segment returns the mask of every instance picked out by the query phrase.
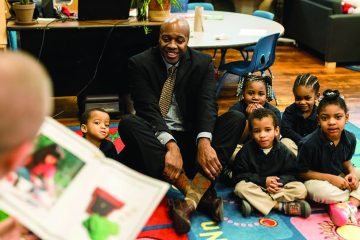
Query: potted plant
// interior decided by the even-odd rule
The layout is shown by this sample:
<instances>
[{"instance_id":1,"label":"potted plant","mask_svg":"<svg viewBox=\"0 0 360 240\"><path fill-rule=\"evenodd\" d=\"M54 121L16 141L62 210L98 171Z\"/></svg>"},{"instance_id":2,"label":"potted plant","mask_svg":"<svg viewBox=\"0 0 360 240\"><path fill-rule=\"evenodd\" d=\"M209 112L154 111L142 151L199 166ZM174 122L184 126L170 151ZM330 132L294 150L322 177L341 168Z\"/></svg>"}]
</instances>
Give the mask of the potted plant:
<instances>
[{"instance_id":1,"label":"potted plant","mask_svg":"<svg viewBox=\"0 0 360 240\"><path fill-rule=\"evenodd\" d=\"M18 2L13 3L12 7L15 13L17 21L16 19L16 23L19 24L24 24L24 25L28 24L32 24L34 23L33 19L33 15L35 7L35 2L34 4L33 0L21 0Z\"/></svg>"},{"instance_id":2,"label":"potted plant","mask_svg":"<svg viewBox=\"0 0 360 240\"><path fill-rule=\"evenodd\" d=\"M140 21L146 21L149 17L149 21L163 21L170 16L170 12L171 6L180 9L181 7L182 6L178 3L183 0L132 0L131 6L134 6L135 1L136 2L137 10L137 19ZM149 34L151 30L147 27L145 23L144 24L144 28L145 34Z\"/></svg>"},{"instance_id":3,"label":"potted plant","mask_svg":"<svg viewBox=\"0 0 360 240\"><path fill-rule=\"evenodd\" d=\"M176 7L177 8L181 8L180 4L179 3L180 0L137 0L138 15L138 19L141 20L146 20L148 16L149 21L163 21L170 16L171 5Z\"/></svg>"}]
</instances>

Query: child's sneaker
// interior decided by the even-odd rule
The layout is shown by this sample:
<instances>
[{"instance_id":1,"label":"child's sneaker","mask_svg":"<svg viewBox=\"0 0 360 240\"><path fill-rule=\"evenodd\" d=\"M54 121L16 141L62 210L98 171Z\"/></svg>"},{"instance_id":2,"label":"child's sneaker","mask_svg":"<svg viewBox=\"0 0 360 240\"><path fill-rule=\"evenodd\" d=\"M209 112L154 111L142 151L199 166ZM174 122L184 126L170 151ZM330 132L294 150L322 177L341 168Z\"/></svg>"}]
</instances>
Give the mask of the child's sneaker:
<instances>
[{"instance_id":1,"label":"child's sneaker","mask_svg":"<svg viewBox=\"0 0 360 240\"><path fill-rule=\"evenodd\" d=\"M356 214L357 212L357 207L355 207L352 203L348 202L344 202L342 203L338 203L330 204L329 207L329 215L331 219L334 224L335 225L339 227L349 223L357 224Z\"/></svg>"},{"instance_id":2,"label":"child's sneaker","mask_svg":"<svg viewBox=\"0 0 360 240\"><path fill-rule=\"evenodd\" d=\"M243 199L242 198L241 212L244 217L246 217L250 216L253 210L253 209L249 202Z\"/></svg>"},{"instance_id":3,"label":"child's sneaker","mask_svg":"<svg viewBox=\"0 0 360 240\"><path fill-rule=\"evenodd\" d=\"M349 218L350 222L354 224L358 224L356 215L358 211L357 207L355 206L350 202L348 202L348 205L350 210L350 214Z\"/></svg>"},{"instance_id":4,"label":"child's sneaker","mask_svg":"<svg viewBox=\"0 0 360 240\"><path fill-rule=\"evenodd\" d=\"M306 200L302 200L300 201L286 202L282 203L283 205L283 211L286 215L299 216L306 218L310 216L311 212L311 208L308 202L304 201Z\"/></svg>"}]
</instances>

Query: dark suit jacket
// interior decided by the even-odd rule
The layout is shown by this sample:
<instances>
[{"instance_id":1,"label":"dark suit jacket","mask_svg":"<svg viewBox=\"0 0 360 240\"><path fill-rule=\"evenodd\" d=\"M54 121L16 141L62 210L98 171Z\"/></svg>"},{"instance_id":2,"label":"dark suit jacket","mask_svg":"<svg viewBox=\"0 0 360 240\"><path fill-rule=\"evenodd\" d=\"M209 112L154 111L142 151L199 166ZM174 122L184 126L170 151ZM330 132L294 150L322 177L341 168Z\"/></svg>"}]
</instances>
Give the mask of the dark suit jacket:
<instances>
[{"instance_id":1,"label":"dark suit jacket","mask_svg":"<svg viewBox=\"0 0 360 240\"><path fill-rule=\"evenodd\" d=\"M187 51L180 60L177 72L175 84L175 96L183 119L183 123L186 131L191 131L196 134L200 132L213 132L214 127L217 116L218 107L216 102L215 93L215 86L214 69L211 57L198 51L188 48ZM160 52L159 47L154 47L130 58L129 63L129 70L130 90L135 106L136 114L144 119L151 124L154 132L163 131L171 132L167 127L165 122L160 112L159 104L159 100L163 85L167 77L167 73L166 66Z\"/></svg>"}]
</instances>

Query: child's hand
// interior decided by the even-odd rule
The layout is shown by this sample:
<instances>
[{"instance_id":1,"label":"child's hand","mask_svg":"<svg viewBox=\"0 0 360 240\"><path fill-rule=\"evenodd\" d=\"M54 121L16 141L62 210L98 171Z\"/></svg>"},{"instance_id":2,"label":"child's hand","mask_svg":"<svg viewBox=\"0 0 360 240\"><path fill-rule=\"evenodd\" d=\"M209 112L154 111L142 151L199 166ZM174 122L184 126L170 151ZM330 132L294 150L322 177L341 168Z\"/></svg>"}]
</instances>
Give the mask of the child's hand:
<instances>
[{"instance_id":1,"label":"child's hand","mask_svg":"<svg viewBox=\"0 0 360 240\"><path fill-rule=\"evenodd\" d=\"M345 178L345 179L348 183L351 189L352 190L356 190L359 186L359 181L355 174L349 173L351 174L346 175Z\"/></svg>"},{"instance_id":2,"label":"child's hand","mask_svg":"<svg viewBox=\"0 0 360 240\"><path fill-rule=\"evenodd\" d=\"M331 175L330 179L329 177L329 182L335 186L341 189L342 190L344 190L349 189L347 190L351 191L351 189L347 180L346 179L339 176L333 175Z\"/></svg>"},{"instance_id":3,"label":"child's hand","mask_svg":"<svg viewBox=\"0 0 360 240\"><path fill-rule=\"evenodd\" d=\"M266 179L266 188L267 192L271 193L275 193L279 191L280 190L281 190L282 183L278 182L278 181L280 178L276 176L268 176Z\"/></svg>"},{"instance_id":4,"label":"child's hand","mask_svg":"<svg viewBox=\"0 0 360 240\"><path fill-rule=\"evenodd\" d=\"M262 105L258 103L254 103L255 107L255 109L259 109L264 107Z\"/></svg>"},{"instance_id":5,"label":"child's hand","mask_svg":"<svg viewBox=\"0 0 360 240\"><path fill-rule=\"evenodd\" d=\"M246 108L246 112L249 116L256 108L256 104L254 103L250 103Z\"/></svg>"}]
</instances>

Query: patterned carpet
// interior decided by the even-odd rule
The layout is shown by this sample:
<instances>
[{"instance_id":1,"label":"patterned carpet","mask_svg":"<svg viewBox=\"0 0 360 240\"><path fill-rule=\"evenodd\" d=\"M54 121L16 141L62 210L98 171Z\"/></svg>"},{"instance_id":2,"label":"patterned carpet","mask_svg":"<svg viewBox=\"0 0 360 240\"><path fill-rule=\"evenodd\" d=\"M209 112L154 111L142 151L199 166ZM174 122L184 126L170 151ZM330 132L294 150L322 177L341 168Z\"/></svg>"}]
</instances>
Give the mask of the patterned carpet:
<instances>
[{"instance_id":1,"label":"patterned carpet","mask_svg":"<svg viewBox=\"0 0 360 240\"><path fill-rule=\"evenodd\" d=\"M168 211L166 198L171 197L182 198L181 193L176 189L172 188L155 211L144 227L137 240L174 240L176 239L183 240L187 239L192 240L212 240L219 239L226 240L250 239L254 240L261 239L298 240L302 239L317 240L339 239L356 240L360 239L360 225L346 225L342 227L335 227L330 220L327 213L326 206L312 203L312 214L309 218L305 219L298 217L289 217L273 211L265 218L259 214L254 214L250 217L244 219L239 210L239 201L233 193L232 189L218 183L216 187L219 195L223 197L224 201L224 221L219 224L213 222L206 216L200 213L196 213L192 218L192 230L186 235L178 236L172 227L172 222L168 215ZM356 135L358 143L352 161L355 166L360 167L360 128L348 122L346 129L352 132ZM111 127L111 133L110 137L119 151L124 147L116 131L116 126L114 123ZM70 128L80 134L79 127L72 127ZM360 211L357 216L360 223Z\"/></svg>"}]
</instances>

